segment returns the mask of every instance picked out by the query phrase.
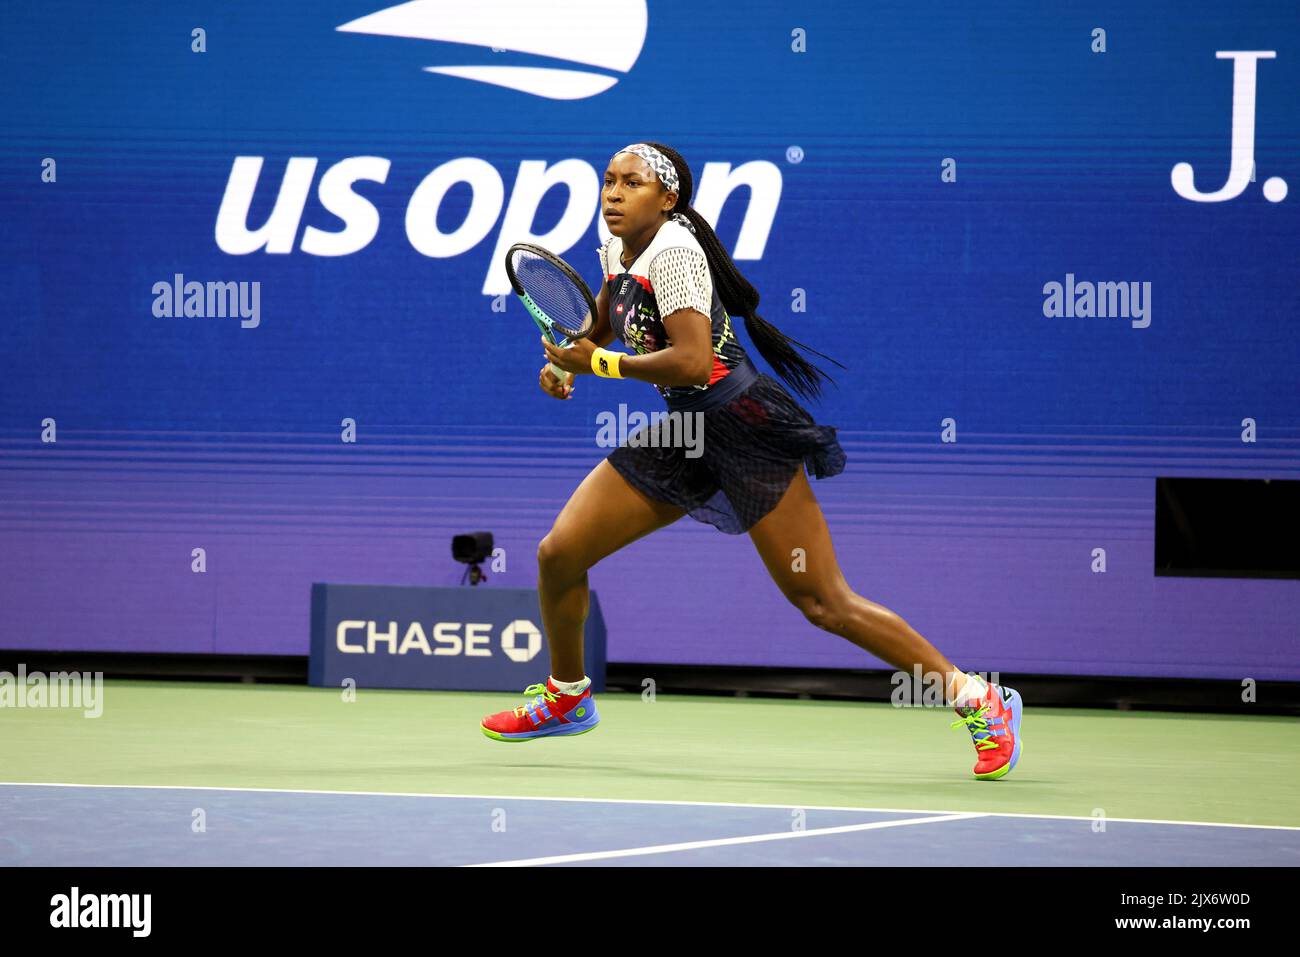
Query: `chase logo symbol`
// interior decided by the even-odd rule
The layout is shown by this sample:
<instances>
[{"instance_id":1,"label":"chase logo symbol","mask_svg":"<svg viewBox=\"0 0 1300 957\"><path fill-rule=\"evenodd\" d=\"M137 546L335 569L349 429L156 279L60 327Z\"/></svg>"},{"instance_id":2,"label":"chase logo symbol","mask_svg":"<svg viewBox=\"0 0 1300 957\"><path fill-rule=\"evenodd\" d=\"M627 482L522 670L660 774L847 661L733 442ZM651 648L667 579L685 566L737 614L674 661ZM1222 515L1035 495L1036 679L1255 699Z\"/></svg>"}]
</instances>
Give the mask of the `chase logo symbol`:
<instances>
[{"instance_id":1,"label":"chase logo symbol","mask_svg":"<svg viewBox=\"0 0 1300 957\"><path fill-rule=\"evenodd\" d=\"M539 652L542 643L541 634L530 620L516 620L506 627L501 634L502 649L512 661L523 663L531 660ZM522 640L526 647L519 647L518 643Z\"/></svg>"},{"instance_id":2,"label":"chase logo symbol","mask_svg":"<svg viewBox=\"0 0 1300 957\"><path fill-rule=\"evenodd\" d=\"M643 47L648 25L646 0L568 0L562 3L524 2L517 0L412 0L358 18L337 27L337 31L454 43L566 61L625 74L633 67ZM620 77L583 69L514 65L462 64L423 67L425 71L504 87L551 99L571 100L593 97L612 87Z\"/></svg>"},{"instance_id":3,"label":"chase logo symbol","mask_svg":"<svg viewBox=\"0 0 1300 957\"><path fill-rule=\"evenodd\" d=\"M346 654L374 654L402 655L491 657L491 622L432 622L427 629L420 621L408 622L404 628L396 621L346 619L338 622L335 631L335 647L338 652ZM537 655L542 645L541 633L530 620L515 620L503 629L500 636L503 651L512 661L527 662Z\"/></svg>"}]
</instances>

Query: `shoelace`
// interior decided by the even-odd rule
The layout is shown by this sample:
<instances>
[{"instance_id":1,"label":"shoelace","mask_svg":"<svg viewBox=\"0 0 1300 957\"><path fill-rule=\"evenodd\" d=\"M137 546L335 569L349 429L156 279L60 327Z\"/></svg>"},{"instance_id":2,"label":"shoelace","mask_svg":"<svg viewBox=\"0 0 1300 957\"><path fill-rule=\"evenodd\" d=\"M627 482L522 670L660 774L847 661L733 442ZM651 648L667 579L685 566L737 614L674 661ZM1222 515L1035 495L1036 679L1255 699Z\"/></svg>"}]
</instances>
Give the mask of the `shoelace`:
<instances>
[{"instance_id":1,"label":"shoelace","mask_svg":"<svg viewBox=\"0 0 1300 957\"><path fill-rule=\"evenodd\" d=\"M961 717L950 725L950 729L966 726L975 742L977 749L982 750L994 749L998 747L993 735L1003 732L994 732L989 730L988 719L984 717L990 708L986 704L972 714Z\"/></svg>"},{"instance_id":2,"label":"shoelace","mask_svg":"<svg viewBox=\"0 0 1300 957\"><path fill-rule=\"evenodd\" d=\"M558 701L558 696L551 692L545 684L541 683L536 683L525 688L523 693L526 695L535 695L533 704L540 706L545 701L553 702ZM524 716L527 706L520 706L515 709L515 714L520 717Z\"/></svg>"}]
</instances>

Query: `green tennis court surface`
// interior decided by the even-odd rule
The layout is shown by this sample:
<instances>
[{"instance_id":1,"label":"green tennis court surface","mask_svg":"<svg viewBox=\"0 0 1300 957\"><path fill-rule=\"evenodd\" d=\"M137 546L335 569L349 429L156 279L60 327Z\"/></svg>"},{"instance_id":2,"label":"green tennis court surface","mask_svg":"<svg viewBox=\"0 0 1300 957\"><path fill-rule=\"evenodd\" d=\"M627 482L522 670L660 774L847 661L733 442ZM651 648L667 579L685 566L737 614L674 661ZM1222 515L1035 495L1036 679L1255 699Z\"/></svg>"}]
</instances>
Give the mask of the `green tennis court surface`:
<instances>
[{"instance_id":1,"label":"green tennis court surface","mask_svg":"<svg viewBox=\"0 0 1300 957\"><path fill-rule=\"evenodd\" d=\"M950 730L951 710L806 700L601 694L601 727L582 736L504 745L484 737L477 726L482 715L524 702L523 695L360 690L350 703L337 690L277 685L108 681L98 719L71 709L0 709L7 742L4 768L0 791L8 863L239 862L327 861L355 831L357 857L349 863L398 861L415 836L435 833L448 854L427 863L479 863L558 858L575 849L590 859L641 847L671 848L609 859L630 863L876 863L881 848L907 837L922 856L1011 836L1023 843L1027 864L1054 850L1076 855L1106 847L1095 863L1194 863L1215 854L1220 834L1238 862L1246 840L1261 863L1300 863L1300 832L1273 828L1300 828L1300 722L1289 718L1048 709L1026 702L1022 759L1003 781L973 780L974 749L965 730ZM1154 848L1157 858L1113 861L1125 847ZM196 803L205 808L206 830L197 839L189 820ZM1166 822L1272 826L1266 829L1180 827ZM238 829L243 857L218 852ZM514 820L511 826L492 827L493 814ZM35 788L31 784L122 786ZM800 828L806 840L777 840ZM105 820L118 821L119 836L109 835Z\"/></svg>"}]
</instances>

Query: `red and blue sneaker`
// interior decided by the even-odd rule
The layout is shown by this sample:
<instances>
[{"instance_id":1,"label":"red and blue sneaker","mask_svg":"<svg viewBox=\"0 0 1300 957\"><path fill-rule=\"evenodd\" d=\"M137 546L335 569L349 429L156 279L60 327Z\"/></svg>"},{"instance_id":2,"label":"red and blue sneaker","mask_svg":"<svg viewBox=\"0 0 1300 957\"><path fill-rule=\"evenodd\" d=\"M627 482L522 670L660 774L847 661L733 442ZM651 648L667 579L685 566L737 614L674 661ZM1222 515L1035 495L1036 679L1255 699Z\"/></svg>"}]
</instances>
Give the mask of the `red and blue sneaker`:
<instances>
[{"instance_id":1,"label":"red and blue sneaker","mask_svg":"<svg viewBox=\"0 0 1300 957\"><path fill-rule=\"evenodd\" d=\"M567 694L559 690L549 676L545 684L534 684L527 687L523 694L535 696L529 704L485 717L480 725L484 735L499 741L514 742L555 735L573 735L582 734L594 729L600 721L590 686L579 694Z\"/></svg>"},{"instance_id":2,"label":"red and blue sneaker","mask_svg":"<svg viewBox=\"0 0 1300 957\"><path fill-rule=\"evenodd\" d=\"M960 718L950 726L955 729L964 725L970 731L977 753L977 762L973 769L974 777L983 780L994 780L1004 776L1014 769L1022 752L1022 741L1019 733L1022 716L1022 699L1018 692L1008 687L990 684L984 698L972 706L954 708Z\"/></svg>"}]
</instances>

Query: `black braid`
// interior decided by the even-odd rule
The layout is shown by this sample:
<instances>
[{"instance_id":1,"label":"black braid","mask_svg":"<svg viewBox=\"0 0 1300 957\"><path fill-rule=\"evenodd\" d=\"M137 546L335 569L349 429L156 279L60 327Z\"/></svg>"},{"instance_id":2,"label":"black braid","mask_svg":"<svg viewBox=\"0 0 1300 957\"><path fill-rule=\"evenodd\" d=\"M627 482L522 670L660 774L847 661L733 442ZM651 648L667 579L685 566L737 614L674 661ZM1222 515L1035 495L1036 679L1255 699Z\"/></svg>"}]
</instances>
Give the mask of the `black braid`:
<instances>
[{"instance_id":1,"label":"black braid","mask_svg":"<svg viewBox=\"0 0 1300 957\"><path fill-rule=\"evenodd\" d=\"M795 351L796 346L823 357L841 368L847 368L836 360L791 338L757 314L760 294L743 276L707 221L689 205L693 194L693 178L689 167L678 152L660 143L644 141L665 155L676 167L679 179L678 198L672 212L684 214L696 228L696 238L705 253L720 300L729 315L744 317L746 330L760 354L787 383L808 399L821 395L821 379L834 382L828 374Z\"/></svg>"}]
</instances>

